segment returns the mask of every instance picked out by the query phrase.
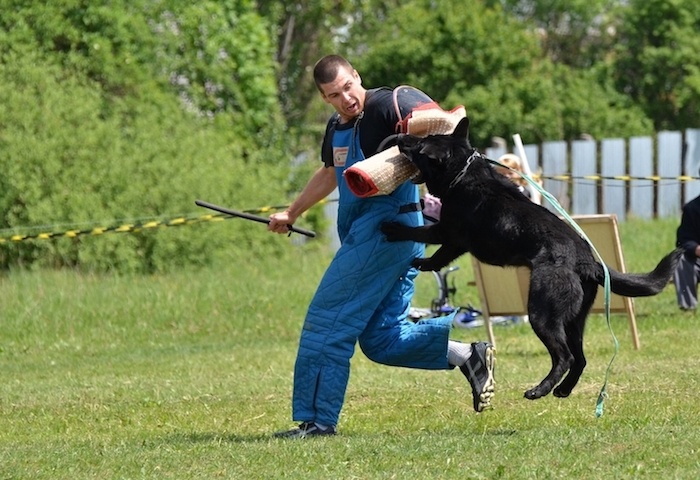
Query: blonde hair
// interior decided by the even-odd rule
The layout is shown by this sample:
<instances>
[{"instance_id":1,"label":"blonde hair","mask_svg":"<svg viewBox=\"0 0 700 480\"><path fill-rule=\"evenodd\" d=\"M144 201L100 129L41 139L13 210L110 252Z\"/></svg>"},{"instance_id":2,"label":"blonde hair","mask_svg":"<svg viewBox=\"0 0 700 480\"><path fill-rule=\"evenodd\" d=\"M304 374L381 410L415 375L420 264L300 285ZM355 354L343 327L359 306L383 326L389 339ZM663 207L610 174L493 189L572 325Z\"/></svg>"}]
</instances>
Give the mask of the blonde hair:
<instances>
[{"instance_id":1,"label":"blonde hair","mask_svg":"<svg viewBox=\"0 0 700 480\"><path fill-rule=\"evenodd\" d=\"M505 166L517 171L523 173L521 160L516 154L508 153L501 156L497 161ZM496 166L497 171L505 176L518 185L522 186L526 186L527 184L526 180L505 168L500 166Z\"/></svg>"}]
</instances>

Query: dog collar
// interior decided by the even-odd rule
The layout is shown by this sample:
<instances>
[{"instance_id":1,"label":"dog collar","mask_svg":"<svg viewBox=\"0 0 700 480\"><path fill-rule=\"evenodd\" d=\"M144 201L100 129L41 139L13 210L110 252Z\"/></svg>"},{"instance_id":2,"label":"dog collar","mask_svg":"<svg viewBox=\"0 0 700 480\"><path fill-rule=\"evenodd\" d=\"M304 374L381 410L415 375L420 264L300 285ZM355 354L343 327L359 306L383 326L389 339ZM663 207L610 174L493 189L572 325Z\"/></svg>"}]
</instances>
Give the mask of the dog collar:
<instances>
[{"instance_id":1,"label":"dog collar","mask_svg":"<svg viewBox=\"0 0 700 480\"><path fill-rule=\"evenodd\" d=\"M481 154L476 150L467 158L465 165L456 177L452 181L448 187L448 190L453 188L465 175L471 164L475 158L481 158Z\"/></svg>"}]
</instances>

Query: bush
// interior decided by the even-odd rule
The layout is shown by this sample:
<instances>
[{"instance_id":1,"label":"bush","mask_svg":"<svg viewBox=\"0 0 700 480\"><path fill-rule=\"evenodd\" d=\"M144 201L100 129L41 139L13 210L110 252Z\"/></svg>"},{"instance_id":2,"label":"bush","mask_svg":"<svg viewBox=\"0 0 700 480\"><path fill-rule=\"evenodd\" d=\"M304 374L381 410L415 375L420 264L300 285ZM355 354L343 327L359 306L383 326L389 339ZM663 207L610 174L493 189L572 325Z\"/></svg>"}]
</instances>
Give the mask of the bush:
<instances>
[{"instance_id":1,"label":"bush","mask_svg":"<svg viewBox=\"0 0 700 480\"><path fill-rule=\"evenodd\" d=\"M203 2L168 11L163 4L116 2L110 10L94 4L57 3L18 7L0 22L5 31L0 34L0 152L0 236L110 226L209 214L193 204L199 198L241 210L285 202L290 161L283 149L282 127L275 87L275 74L266 23L256 16L249 2ZM186 264L208 264L227 254L233 244L247 251L253 243L258 251L279 241L263 229L233 221L221 229L225 235L212 235L207 227L157 228L122 234L88 235L44 241L0 242L0 269L19 267L69 267L101 271L155 272Z\"/></svg>"}]
</instances>

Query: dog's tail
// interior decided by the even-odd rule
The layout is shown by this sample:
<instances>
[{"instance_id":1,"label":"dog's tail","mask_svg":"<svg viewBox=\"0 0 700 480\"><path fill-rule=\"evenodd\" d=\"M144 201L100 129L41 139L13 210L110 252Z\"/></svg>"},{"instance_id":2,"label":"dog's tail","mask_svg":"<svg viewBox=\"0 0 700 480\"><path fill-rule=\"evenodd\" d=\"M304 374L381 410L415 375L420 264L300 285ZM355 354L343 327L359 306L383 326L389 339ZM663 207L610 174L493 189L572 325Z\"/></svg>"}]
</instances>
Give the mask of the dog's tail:
<instances>
[{"instance_id":1,"label":"dog's tail","mask_svg":"<svg viewBox=\"0 0 700 480\"><path fill-rule=\"evenodd\" d=\"M611 292L627 297L638 297L655 295L662 291L664 287L668 284L676 268L678 261L683 253L682 249L678 248L665 256L652 271L644 274L622 273L610 269L611 287ZM605 278L599 278L599 284L603 285Z\"/></svg>"}]
</instances>

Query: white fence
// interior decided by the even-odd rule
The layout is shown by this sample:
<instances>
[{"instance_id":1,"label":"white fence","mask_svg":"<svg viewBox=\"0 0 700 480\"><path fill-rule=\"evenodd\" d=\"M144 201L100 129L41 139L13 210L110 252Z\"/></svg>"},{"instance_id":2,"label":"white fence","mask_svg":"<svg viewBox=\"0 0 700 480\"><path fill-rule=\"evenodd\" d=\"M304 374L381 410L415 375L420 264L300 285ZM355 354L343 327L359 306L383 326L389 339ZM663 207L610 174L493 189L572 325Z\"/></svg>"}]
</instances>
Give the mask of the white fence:
<instances>
[{"instance_id":1,"label":"white fence","mask_svg":"<svg viewBox=\"0 0 700 480\"><path fill-rule=\"evenodd\" d=\"M688 129L683 132L661 131L654 137L635 137L627 139L579 140L570 142L558 141L545 142L541 145L525 145L525 152L532 170L542 175L544 188L553 195L571 215L616 213L619 221L624 221L629 214L637 218L679 217L682 205L700 194L700 129ZM495 160L507 150L493 148L486 151L487 156Z\"/></svg>"}]
</instances>

